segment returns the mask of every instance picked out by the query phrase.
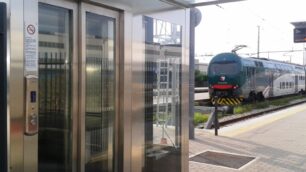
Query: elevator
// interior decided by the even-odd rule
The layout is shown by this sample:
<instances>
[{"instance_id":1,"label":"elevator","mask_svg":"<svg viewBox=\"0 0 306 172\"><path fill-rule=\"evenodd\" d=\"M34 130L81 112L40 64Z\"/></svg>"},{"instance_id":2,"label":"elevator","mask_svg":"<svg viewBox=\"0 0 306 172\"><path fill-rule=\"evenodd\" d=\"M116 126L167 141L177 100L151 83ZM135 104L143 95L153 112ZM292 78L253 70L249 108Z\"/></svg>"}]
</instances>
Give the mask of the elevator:
<instances>
[{"instance_id":1,"label":"elevator","mask_svg":"<svg viewBox=\"0 0 306 172\"><path fill-rule=\"evenodd\" d=\"M183 171L188 170L188 144L186 128L188 121L187 111L188 65L188 44L187 29L189 14L189 9L175 8L167 12L173 5L156 0L145 1L133 0L129 1L121 0L44 0L0 0L0 131L0 172L126 172ZM174 164L174 168L163 165L167 162Z\"/></svg>"}]
</instances>

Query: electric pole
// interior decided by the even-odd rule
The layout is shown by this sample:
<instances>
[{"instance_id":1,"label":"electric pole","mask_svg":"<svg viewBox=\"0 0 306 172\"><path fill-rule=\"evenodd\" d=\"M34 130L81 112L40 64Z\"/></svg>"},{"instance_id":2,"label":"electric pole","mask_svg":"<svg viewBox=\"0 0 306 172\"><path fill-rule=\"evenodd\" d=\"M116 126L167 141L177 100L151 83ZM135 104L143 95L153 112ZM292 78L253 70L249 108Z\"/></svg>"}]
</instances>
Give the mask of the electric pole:
<instances>
[{"instance_id":1,"label":"electric pole","mask_svg":"<svg viewBox=\"0 0 306 172\"><path fill-rule=\"evenodd\" d=\"M259 58L260 48L260 26L259 25L257 26L258 30L258 34L257 47L257 58Z\"/></svg>"}]
</instances>

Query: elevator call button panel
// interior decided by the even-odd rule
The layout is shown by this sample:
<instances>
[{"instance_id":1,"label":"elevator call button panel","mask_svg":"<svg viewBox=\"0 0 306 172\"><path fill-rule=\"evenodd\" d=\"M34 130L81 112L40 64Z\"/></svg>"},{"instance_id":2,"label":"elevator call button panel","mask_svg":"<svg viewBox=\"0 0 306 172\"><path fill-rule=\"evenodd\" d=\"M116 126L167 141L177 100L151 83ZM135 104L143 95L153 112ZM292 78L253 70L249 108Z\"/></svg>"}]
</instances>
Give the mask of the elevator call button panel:
<instances>
[{"instance_id":1,"label":"elevator call button panel","mask_svg":"<svg viewBox=\"0 0 306 172\"><path fill-rule=\"evenodd\" d=\"M25 134L28 135L34 135L38 133L38 102L37 98L38 94L38 77L33 75L29 75L25 77L26 81L26 106L25 125Z\"/></svg>"}]
</instances>

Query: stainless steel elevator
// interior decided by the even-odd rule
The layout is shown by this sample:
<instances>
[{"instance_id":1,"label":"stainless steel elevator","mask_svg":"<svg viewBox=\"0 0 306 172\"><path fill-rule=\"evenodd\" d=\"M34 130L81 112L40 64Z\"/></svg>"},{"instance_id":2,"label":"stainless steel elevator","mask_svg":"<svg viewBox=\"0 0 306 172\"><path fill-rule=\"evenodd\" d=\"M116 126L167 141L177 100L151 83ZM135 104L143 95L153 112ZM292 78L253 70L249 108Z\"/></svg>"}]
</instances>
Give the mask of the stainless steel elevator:
<instances>
[{"instance_id":1,"label":"stainless steel elevator","mask_svg":"<svg viewBox=\"0 0 306 172\"><path fill-rule=\"evenodd\" d=\"M0 90L0 134L6 139L0 140L0 159L0 171L19 172L133 172L160 171L170 170L162 164L167 161L177 165L171 171L186 171L188 167L188 143L186 139L188 135L184 129L188 123L185 115L188 109L186 102L188 82L188 46L187 30L189 10L175 8L168 12L169 7L175 7L157 0L144 1L134 0L129 1L117 0L111 1L99 0L0 0L0 61ZM157 30L163 30L166 37L173 37L174 42L168 42L157 37ZM164 153L162 158L158 157L158 153ZM159 53L151 56L150 52ZM175 15L186 20L180 20Z\"/></svg>"}]
</instances>

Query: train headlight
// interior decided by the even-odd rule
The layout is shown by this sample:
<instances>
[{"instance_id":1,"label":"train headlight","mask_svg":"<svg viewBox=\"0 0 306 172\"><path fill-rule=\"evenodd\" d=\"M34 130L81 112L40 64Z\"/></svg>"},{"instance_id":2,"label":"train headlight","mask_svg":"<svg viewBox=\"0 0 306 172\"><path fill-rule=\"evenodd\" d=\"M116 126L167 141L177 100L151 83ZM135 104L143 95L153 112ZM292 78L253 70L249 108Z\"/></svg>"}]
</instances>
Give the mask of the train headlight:
<instances>
[{"instance_id":1,"label":"train headlight","mask_svg":"<svg viewBox=\"0 0 306 172\"><path fill-rule=\"evenodd\" d=\"M240 88L238 87L240 86L236 85L232 88L235 89Z\"/></svg>"}]
</instances>

